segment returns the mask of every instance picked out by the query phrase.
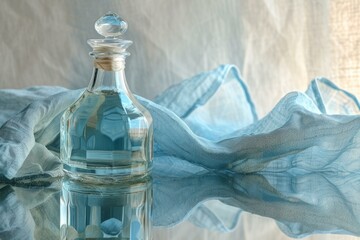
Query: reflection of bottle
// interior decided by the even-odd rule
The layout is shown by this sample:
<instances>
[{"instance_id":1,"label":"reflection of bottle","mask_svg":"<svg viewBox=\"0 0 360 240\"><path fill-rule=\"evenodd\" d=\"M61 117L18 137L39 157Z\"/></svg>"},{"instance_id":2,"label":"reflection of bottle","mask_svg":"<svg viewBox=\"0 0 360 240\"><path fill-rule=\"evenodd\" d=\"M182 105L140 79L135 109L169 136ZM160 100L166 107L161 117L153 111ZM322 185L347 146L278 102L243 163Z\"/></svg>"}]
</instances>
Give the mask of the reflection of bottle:
<instances>
[{"instance_id":1,"label":"reflection of bottle","mask_svg":"<svg viewBox=\"0 0 360 240\"><path fill-rule=\"evenodd\" d=\"M78 100L65 111L61 121L61 158L64 164L64 170L72 177L84 180L96 181L109 180L125 180L133 176L143 176L147 174L151 166L152 152L152 119L148 111L137 101L128 88L125 77L125 57L130 54L125 50L133 42L116 38L127 30L127 23L114 13L108 13L102 17L95 23L95 27L99 34L104 35L105 39L92 39L88 42L94 50L90 53L95 59L93 77L87 89Z\"/></svg>"},{"instance_id":2,"label":"reflection of bottle","mask_svg":"<svg viewBox=\"0 0 360 240\"><path fill-rule=\"evenodd\" d=\"M62 186L62 192L60 204L60 213L61 239L65 239L69 240L74 239L117 239L146 240L151 239L151 224L150 219L152 199L152 194L151 179L143 178L136 182L132 182L109 185L92 185L72 180L69 178L64 178Z\"/></svg>"}]
</instances>

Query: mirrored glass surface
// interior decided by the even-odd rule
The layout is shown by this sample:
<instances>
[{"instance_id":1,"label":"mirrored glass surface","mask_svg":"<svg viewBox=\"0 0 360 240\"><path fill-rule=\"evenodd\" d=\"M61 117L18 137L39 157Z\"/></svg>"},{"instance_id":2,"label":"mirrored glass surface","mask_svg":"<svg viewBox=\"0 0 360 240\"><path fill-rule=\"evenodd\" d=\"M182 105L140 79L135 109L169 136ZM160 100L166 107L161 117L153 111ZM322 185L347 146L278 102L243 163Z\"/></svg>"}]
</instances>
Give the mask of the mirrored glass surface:
<instances>
[{"instance_id":1,"label":"mirrored glass surface","mask_svg":"<svg viewBox=\"0 0 360 240\"><path fill-rule=\"evenodd\" d=\"M168 175L155 171L151 181L143 181L128 185L103 185L93 186L64 179L40 182L3 184L0 190L0 216L2 220L0 224L0 239L161 239L259 239L264 234L273 239L293 239L297 238L314 239L360 239L360 175L356 173L316 172L297 175L289 173L275 173L265 172L253 174L241 174L230 172L214 172L180 173L178 169Z\"/></svg>"}]
</instances>

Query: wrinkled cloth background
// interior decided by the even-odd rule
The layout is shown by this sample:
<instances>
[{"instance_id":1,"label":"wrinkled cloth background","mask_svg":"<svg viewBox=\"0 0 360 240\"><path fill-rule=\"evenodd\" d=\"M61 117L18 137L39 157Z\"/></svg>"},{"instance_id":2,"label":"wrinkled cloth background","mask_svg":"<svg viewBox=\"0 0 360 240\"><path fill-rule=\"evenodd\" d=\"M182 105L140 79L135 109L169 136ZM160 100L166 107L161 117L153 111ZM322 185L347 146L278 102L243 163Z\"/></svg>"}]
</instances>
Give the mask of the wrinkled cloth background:
<instances>
[{"instance_id":1,"label":"wrinkled cloth background","mask_svg":"<svg viewBox=\"0 0 360 240\"><path fill-rule=\"evenodd\" d=\"M86 43L87 39L100 37L93 28L94 21L109 10L117 11L128 22L129 28L124 38L133 40L135 44L128 49L132 55L127 59L127 76L130 87L137 94L151 99L171 85L200 72L211 70L222 64L233 64L237 66L249 85L260 117L269 112L282 96L293 90L305 90L309 82L315 77L324 76L343 88L355 94L360 94L359 80L360 50L356 47L360 37L356 30L360 23L359 11L360 7L356 0L313 1L279 0L281 1L247 0L228 0L224 1L206 0L164 0L146 1L138 0L108 1L84 0L72 1L62 0L50 3L45 0L24 1L20 0L5 0L0 2L0 30L1 34L0 51L2 55L1 68L0 88L16 88L37 85L55 85L70 88L78 88L86 86L91 75L92 62L88 55L90 48Z\"/></svg>"},{"instance_id":2,"label":"wrinkled cloth background","mask_svg":"<svg viewBox=\"0 0 360 240\"><path fill-rule=\"evenodd\" d=\"M87 54L90 50L86 43L86 39L99 37L93 28L94 21L108 10L116 11L129 22L129 29L125 38L135 42L129 50L132 54L127 61L127 76L130 87L135 93L151 99L171 85L200 72L207 71L225 63L230 63L238 66L250 90L260 118L270 111L285 94L294 90L304 91L312 79L317 76L326 76L339 86L359 96L360 52L356 45L359 40L359 34L355 30L360 23L359 10L360 5L354 0L348 1L266 1L260 0L252 1L238 0L216 1L194 0L176 1L170 0L142 1L138 0L112 1L61 1L51 2L35 0L31 1L5 0L0 3L0 45L1 61L0 88L21 88L36 85L56 85L74 89L86 86L91 74L92 63ZM244 218L246 230L262 228L260 235L251 235L256 240L275 233L276 225L266 219ZM169 230L174 239L184 239L183 235L190 230L174 232ZM200 231L196 239L212 239ZM286 239L280 232L273 238ZM249 238L245 231L241 231L242 236Z\"/></svg>"},{"instance_id":3,"label":"wrinkled cloth background","mask_svg":"<svg viewBox=\"0 0 360 240\"><path fill-rule=\"evenodd\" d=\"M313 191L312 185L318 175L324 174L328 178L343 179L355 186L358 179L355 175L360 171L359 156L360 104L354 95L340 89L327 79L321 78L313 80L305 93L293 92L286 95L265 118L257 120L256 109L251 100L250 95L236 68L231 65L224 65L212 71L202 73L169 88L156 98L153 102L144 98L137 98L150 112L154 121L154 165L153 169L154 187L154 226L173 226L187 220L201 227L222 232L232 231L239 221L241 209L267 216L273 216L278 222L279 227L289 236L306 236L315 232L358 234L358 220L354 217L358 211L357 204L350 204L359 197L353 187L341 190L347 192L346 197L327 187L319 188L327 198L331 195L338 200L333 208L350 209L349 211L341 211L334 217L323 219L324 214L333 213L333 209L328 209L327 203L316 206L319 201L311 198L306 200L307 195ZM0 90L2 96L0 104L3 115L0 122L4 122L0 129L0 182L22 184L26 182L36 183L62 175L61 165L57 157L59 150L59 118L66 107L80 95L83 90L69 90L56 87L39 87L19 90ZM309 179L304 185L296 184L305 191L288 194L295 194L298 198L315 203L306 208L325 209L301 224L298 220L292 225L293 219L307 219L308 213L300 202L289 204L285 197L284 202L278 206L292 209L279 213L271 205L275 193L268 193L262 179L257 183L242 177L258 174L270 174L270 179L284 173L289 175L282 184L275 181L276 185L290 184L295 189L295 179ZM210 172L216 172L239 175L232 180L224 182ZM0 228L0 235L12 236L14 227L9 229L6 224ZM232 192L232 182L236 182L237 189L244 193L245 199ZM253 193L253 187L260 189L265 188L263 193ZM343 226L339 219L353 219ZM27 100L32 103L20 110ZM226 205L218 201L208 201L222 198ZM186 194L171 198L184 190ZM13 215L3 212L6 219ZM241 207L236 210L226 204ZM316 218L321 218L322 225L317 223ZM176 194L171 194L171 189L177 189ZM279 201L275 201L276 206L284 196L280 195ZM28 217L28 211L20 213ZM6 200L3 207L10 206ZM38 231L47 231L37 227ZM20 99L14 104L13 99ZM217 106L214 102L223 103Z\"/></svg>"}]
</instances>

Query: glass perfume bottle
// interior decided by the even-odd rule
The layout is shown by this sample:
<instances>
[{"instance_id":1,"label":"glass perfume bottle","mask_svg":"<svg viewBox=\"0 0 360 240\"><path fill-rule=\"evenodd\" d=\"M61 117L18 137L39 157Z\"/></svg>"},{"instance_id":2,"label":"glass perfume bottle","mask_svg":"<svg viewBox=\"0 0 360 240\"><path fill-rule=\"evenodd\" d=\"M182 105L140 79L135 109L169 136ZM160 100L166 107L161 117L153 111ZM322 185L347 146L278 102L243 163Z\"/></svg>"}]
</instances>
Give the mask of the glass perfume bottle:
<instances>
[{"instance_id":1,"label":"glass perfume bottle","mask_svg":"<svg viewBox=\"0 0 360 240\"><path fill-rule=\"evenodd\" d=\"M127 86L124 69L125 65L125 59L129 54L126 50L133 42L119 38L127 29L127 23L114 13L107 13L95 22L96 31L106 38L102 39L91 39L87 41L93 50L90 55L94 57L94 66L92 78L87 88L77 101L70 106L64 113L61 120L60 141L60 155L65 173L71 177L76 179L94 182L111 181L122 181L134 177L146 176L151 169L153 145L152 119L150 114L136 99Z\"/></svg>"}]
</instances>

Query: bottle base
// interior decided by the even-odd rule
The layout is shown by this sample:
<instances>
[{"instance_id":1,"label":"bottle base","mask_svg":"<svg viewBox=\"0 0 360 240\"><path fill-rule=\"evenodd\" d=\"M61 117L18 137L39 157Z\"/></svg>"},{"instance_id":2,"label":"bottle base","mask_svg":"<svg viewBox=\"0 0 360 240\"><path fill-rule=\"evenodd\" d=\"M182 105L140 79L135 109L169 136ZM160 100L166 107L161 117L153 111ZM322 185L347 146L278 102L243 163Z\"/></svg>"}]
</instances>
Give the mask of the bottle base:
<instances>
[{"instance_id":1,"label":"bottle base","mask_svg":"<svg viewBox=\"0 0 360 240\"><path fill-rule=\"evenodd\" d=\"M89 169L81 168L76 166L72 166L65 164L63 166L63 170L68 177L78 181L87 182L95 184L108 184L119 183L142 179L147 177L150 175L151 169L147 164L143 164L136 166L117 168L110 168L100 169L102 168L94 169Z\"/></svg>"}]
</instances>

